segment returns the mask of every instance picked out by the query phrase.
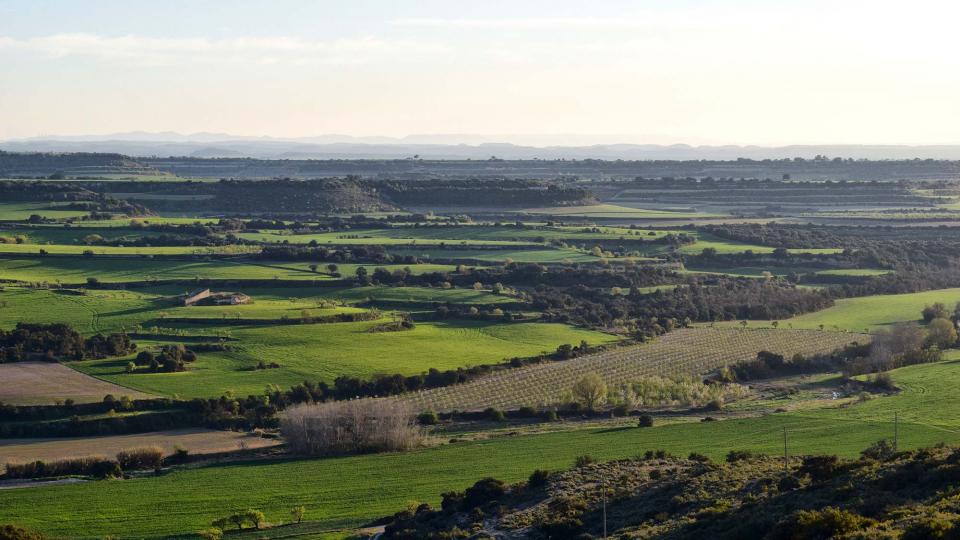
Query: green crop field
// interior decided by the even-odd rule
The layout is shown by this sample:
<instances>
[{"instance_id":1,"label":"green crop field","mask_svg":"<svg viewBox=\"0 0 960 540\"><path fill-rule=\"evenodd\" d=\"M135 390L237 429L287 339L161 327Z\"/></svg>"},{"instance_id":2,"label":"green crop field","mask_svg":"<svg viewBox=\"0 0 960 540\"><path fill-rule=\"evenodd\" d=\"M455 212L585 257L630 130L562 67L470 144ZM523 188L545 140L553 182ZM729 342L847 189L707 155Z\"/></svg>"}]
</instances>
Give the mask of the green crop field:
<instances>
[{"instance_id":1,"label":"green crop field","mask_svg":"<svg viewBox=\"0 0 960 540\"><path fill-rule=\"evenodd\" d=\"M525 213L551 215L569 217L599 218L668 219L688 219L717 217L719 214L713 214L684 211L659 210L639 208L610 204L600 204L596 205L530 208L519 211Z\"/></svg>"},{"instance_id":2,"label":"green crop field","mask_svg":"<svg viewBox=\"0 0 960 540\"><path fill-rule=\"evenodd\" d=\"M781 328L819 328L822 324L824 330L837 330L859 332L880 330L898 322L919 322L921 318L920 313L924 306L938 302L945 304L950 311L960 299L960 288L956 288L895 295L881 295L837 300L834 306L817 312L805 314L778 322ZM750 321L749 327L760 327L769 326L770 321ZM728 326L736 325L736 322L719 323Z\"/></svg>"},{"instance_id":3,"label":"green crop field","mask_svg":"<svg viewBox=\"0 0 960 540\"><path fill-rule=\"evenodd\" d=\"M151 393L189 397L219 395L230 390L240 395L259 394L267 384L277 384L284 388L307 380L332 382L339 375L366 377L379 373L417 374L430 368L445 369L500 362L515 357L531 356L554 351L561 343L577 344L582 340L595 344L615 342L614 336L561 324L535 323L496 323L460 320L416 324L415 330L370 333L370 328L384 321L304 325L254 326L231 326L229 332L236 350L222 353L203 353L188 371L180 373L124 373L126 360L101 360L70 364L81 371L107 381ZM279 363L281 368L257 371L250 369L260 361ZM206 329L201 325L189 325L188 332L223 330L221 326Z\"/></svg>"},{"instance_id":4,"label":"green crop field","mask_svg":"<svg viewBox=\"0 0 960 540\"><path fill-rule=\"evenodd\" d=\"M37 201L35 202L4 202L0 203L0 221L20 221L25 220L34 214L53 219L80 217L89 214L85 211L62 209L58 208L56 204L48 202Z\"/></svg>"},{"instance_id":5,"label":"green crop field","mask_svg":"<svg viewBox=\"0 0 960 540\"><path fill-rule=\"evenodd\" d=\"M960 362L948 362L894 370L894 381L904 389L901 393L848 406L705 423L681 423L646 429L629 427L589 429L458 443L409 453L371 455L329 459L227 464L132 480L43 487L0 491L0 521L16 521L56 536L99 537L110 534L140 537L156 537L204 528L212 520L240 508L262 508L271 522L285 519L291 506L302 504L308 508L308 519L330 527L355 526L402 509L410 499L438 504L440 492L463 488L482 477L491 476L510 481L522 480L535 469L557 469L569 467L577 455L589 454L601 460L631 457L650 449L663 449L681 456L695 450L717 459L733 448L776 454L782 452L783 428L787 429L792 455L831 453L851 457L878 439L893 437L893 411L903 411L899 427L900 448L913 448L960 441L955 386L960 377ZM156 520L158 499L176 509Z\"/></svg>"},{"instance_id":6,"label":"green crop field","mask_svg":"<svg viewBox=\"0 0 960 540\"><path fill-rule=\"evenodd\" d=\"M745 243L728 240L704 233L696 233L697 242L685 245L680 248L681 253L694 255L699 254L706 248L712 248L716 250L717 254L729 254L742 253L749 250L759 254L773 253L775 248L771 247ZM792 248L787 251L792 254L800 254L804 253L819 254L826 254L839 253L843 251L841 248Z\"/></svg>"},{"instance_id":7,"label":"green crop field","mask_svg":"<svg viewBox=\"0 0 960 540\"><path fill-rule=\"evenodd\" d=\"M211 279L247 279L316 280L331 279L327 274L311 272L307 263L291 262L250 261L229 259L225 260L141 258L86 258L82 257L48 258L37 257L20 259L0 259L0 280L12 280L28 282L44 282L81 283L92 277L104 282L206 278ZM338 271L345 276L353 276L358 266L365 266L370 272L381 266L391 271L409 267L415 273L454 271L455 266L430 264L408 265L369 265L341 264Z\"/></svg>"}]
</instances>

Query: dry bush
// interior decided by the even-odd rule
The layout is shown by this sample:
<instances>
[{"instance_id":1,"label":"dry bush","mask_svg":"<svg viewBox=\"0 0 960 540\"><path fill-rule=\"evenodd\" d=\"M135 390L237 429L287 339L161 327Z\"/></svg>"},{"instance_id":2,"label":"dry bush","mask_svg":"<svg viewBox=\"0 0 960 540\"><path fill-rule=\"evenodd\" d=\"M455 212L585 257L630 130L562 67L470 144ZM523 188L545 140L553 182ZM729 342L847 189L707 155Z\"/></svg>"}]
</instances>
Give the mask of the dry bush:
<instances>
[{"instance_id":1,"label":"dry bush","mask_svg":"<svg viewBox=\"0 0 960 540\"><path fill-rule=\"evenodd\" d=\"M163 463L164 453L161 447L152 446L154 447L143 447L123 450L117 453L116 458L123 470L126 471L135 470L160 469Z\"/></svg>"},{"instance_id":2,"label":"dry bush","mask_svg":"<svg viewBox=\"0 0 960 540\"><path fill-rule=\"evenodd\" d=\"M287 409L281 420L281 432L293 452L310 455L332 455L359 452L375 452L407 450L417 446L423 439L423 430L417 425L413 409L409 404L385 400L366 399L360 400L300 405Z\"/></svg>"},{"instance_id":3,"label":"dry bush","mask_svg":"<svg viewBox=\"0 0 960 540\"><path fill-rule=\"evenodd\" d=\"M120 472L117 463L100 456L93 456L89 457L73 458L52 461L37 461L21 464L6 463L6 478L19 479L53 477L75 475L87 475L99 477L114 476Z\"/></svg>"}]
</instances>

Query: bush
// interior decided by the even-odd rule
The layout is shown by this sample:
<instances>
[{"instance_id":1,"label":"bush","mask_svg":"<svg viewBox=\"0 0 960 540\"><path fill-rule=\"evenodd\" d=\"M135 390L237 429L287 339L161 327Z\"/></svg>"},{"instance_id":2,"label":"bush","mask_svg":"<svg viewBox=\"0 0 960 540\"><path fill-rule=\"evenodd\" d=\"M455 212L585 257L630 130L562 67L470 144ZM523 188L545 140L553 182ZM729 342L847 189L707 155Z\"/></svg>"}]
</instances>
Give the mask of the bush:
<instances>
[{"instance_id":1,"label":"bush","mask_svg":"<svg viewBox=\"0 0 960 540\"><path fill-rule=\"evenodd\" d=\"M881 439L862 451L861 454L862 458L880 461L884 461L892 458L894 453L893 448L889 441L885 439Z\"/></svg>"},{"instance_id":2,"label":"bush","mask_svg":"<svg viewBox=\"0 0 960 540\"><path fill-rule=\"evenodd\" d=\"M40 460L24 464L6 463L6 477L13 479L25 479L77 475L91 476L98 478L116 477L121 475L119 464L101 457L85 457L46 462Z\"/></svg>"},{"instance_id":3,"label":"bush","mask_svg":"<svg viewBox=\"0 0 960 540\"><path fill-rule=\"evenodd\" d=\"M809 475L814 482L828 480L836 476L841 470L839 460L837 456L809 456L804 458L798 473Z\"/></svg>"},{"instance_id":4,"label":"bush","mask_svg":"<svg viewBox=\"0 0 960 540\"><path fill-rule=\"evenodd\" d=\"M749 460L755 458L756 456L753 452L745 450L733 450L727 453L726 460L729 463L735 463L740 461Z\"/></svg>"},{"instance_id":5,"label":"bush","mask_svg":"<svg viewBox=\"0 0 960 540\"><path fill-rule=\"evenodd\" d=\"M502 422L506 420L505 414L500 409L492 408L487 408L484 412L485 416L490 420L497 422Z\"/></svg>"},{"instance_id":6,"label":"bush","mask_svg":"<svg viewBox=\"0 0 960 540\"><path fill-rule=\"evenodd\" d=\"M638 427L644 428L647 427L653 427L654 423L654 418L648 414L644 414L639 417L638 422Z\"/></svg>"},{"instance_id":7,"label":"bush","mask_svg":"<svg viewBox=\"0 0 960 540\"><path fill-rule=\"evenodd\" d=\"M504 495L506 491L506 485L503 481L492 478L484 478L465 490L462 503L463 509L472 509L498 499Z\"/></svg>"},{"instance_id":8,"label":"bush","mask_svg":"<svg viewBox=\"0 0 960 540\"><path fill-rule=\"evenodd\" d=\"M797 477L792 475L782 477L778 483L778 489L782 492L791 491L796 489L800 487L801 483Z\"/></svg>"},{"instance_id":9,"label":"bush","mask_svg":"<svg viewBox=\"0 0 960 540\"><path fill-rule=\"evenodd\" d=\"M214 527L200 531L197 533L200 538L204 540L221 540L223 535L222 529Z\"/></svg>"},{"instance_id":10,"label":"bush","mask_svg":"<svg viewBox=\"0 0 960 540\"><path fill-rule=\"evenodd\" d=\"M157 470L162 467L164 454L163 450L158 447L144 447L124 450L116 455L117 461L122 469L126 471L141 470Z\"/></svg>"},{"instance_id":11,"label":"bush","mask_svg":"<svg viewBox=\"0 0 960 540\"><path fill-rule=\"evenodd\" d=\"M688 457L688 460L703 463L708 463L711 461L709 457L705 455L695 452L691 452Z\"/></svg>"},{"instance_id":12,"label":"bush","mask_svg":"<svg viewBox=\"0 0 960 540\"><path fill-rule=\"evenodd\" d=\"M549 471L537 469L530 476L528 480L528 486L533 487L541 487L545 485L550 475Z\"/></svg>"},{"instance_id":13,"label":"bush","mask_svg":"<svg viewBox=\"0 0 960 540\"><path fill-rule=\"evenodd\" d=\"M612 409L613 416L618 417L624 417L629 414L629 410L628 406L623 404L619 404Z\"/></svg>"},{"instance_id":14,"label":"bush","mask_svg":"<svg viewBox=\"0 0 960 540\"><path fill-rule=\"evenodd\" d=\"M182 464L187 462L189 457L189 450L179 446L176 446L172 455L167 458L167 461L172 464Z\"/></svg>"},{"instance_id":15,"label":"bush","mask_svg":"<svg viewBox=\"0 0 960 540\"><path fill-rule=\"evenodd\" d=\"M582 455L575 458L575 466L579 468L595 463L595 459L590 455Z\"/></svg>"},{"instance_id":16,"label":"bush","mask_svg":"<svg viewBox=\"0 0 960 540\"><path fill-rule=\"evenodd\" d=\"M892 378L888 372L882 372L876 374L872 382L875 386L881 389L891 391L897 389L893 382Z\"/></svg>"},{"instance_id":17,"label":"bush","mask_svg":"<svg viewBox=\"0 0 960 540\"><path fill-rule=\"evenodd\" d=\"M434 411L424 411L417 416L417 422L421 425L434 425L438 424L440 420L438 414Z\"/></svg>"},{"instance_id":18,"label":"bush","mask_svg":"<svg viewBox=\"0 0 960 540\"><path fill-rule=\"evenodd\" d=\"M549 410L544 412L542 416L545 421L551 421L549 422L557 421L559 417L558 416L557 412L553 410Z\"/></svg>"},{"instance_id":19,"label":"bush","mask_svg":"<svg viewBox=\"0 0 960 540\"><path fill-rule=\"evenodd\" d=\"M0 540L44 540L45 537L39 533L11 524L7 524L5 525L0 525Z\"/></svg>"},{"instance_id":20,"label":"bush","mask_svg":"<svg viewBox=\"0 0 960 540\"><path fill-rule=\"evenodd\" d=\"M292 452L309 455L334 455L355 452L372 452L408 450L418 445L423 437L423 430L417 424L409 405L383 400L363 400L300 405L289 408L284 413L280 422L280 431Z\"/></svg>"},{"instance_id":21,"label":"bush","mask_svg":"<svg viewBox=\"0 0 960 540\"><path fill-rule=\"evenodd\" d=\"M856 532L870 525L873 521L852 512L832 507L827 507L821 510L799 511L789 518L778 527L774 529L773 538L780 539L807 538L832 538L839 537Z\"/></svg>"}]
</instances>

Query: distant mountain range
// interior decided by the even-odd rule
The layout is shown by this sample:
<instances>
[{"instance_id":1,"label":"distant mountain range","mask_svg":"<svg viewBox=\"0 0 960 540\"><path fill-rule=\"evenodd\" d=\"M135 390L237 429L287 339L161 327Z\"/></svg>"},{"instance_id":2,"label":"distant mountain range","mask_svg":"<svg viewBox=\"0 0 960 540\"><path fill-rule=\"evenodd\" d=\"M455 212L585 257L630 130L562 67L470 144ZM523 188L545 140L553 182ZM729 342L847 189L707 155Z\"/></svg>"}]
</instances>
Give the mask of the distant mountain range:
<instances>
[{"instance_id":1,"label":"distant mountain range","mask_svg":"<svg viewBox=\"0 0 960 540\"><path fill-rule=\"evenodd\" d=\"M356 137L336 134L297 138L252 137L215 133L198 133L186 135L172 132L130 132L98 136L49 136L0 142L0 150L19 152L106 152L138 157L173 157L289 159L399 159L417 157L424 159L463 159L484 160L493 157L504 159L705 160L812 158L817 155L859 159L939 159L960 160L960 145L901 146L897 145L798 145L775 147L723 145L594 144L586 145L534 145L486 142L497 137L474 135L414 135L402 138L380 137ZM549 136L538 140L550 140ZM566 138L558 135L557 140Z\"/></svg>"}]
</instances>

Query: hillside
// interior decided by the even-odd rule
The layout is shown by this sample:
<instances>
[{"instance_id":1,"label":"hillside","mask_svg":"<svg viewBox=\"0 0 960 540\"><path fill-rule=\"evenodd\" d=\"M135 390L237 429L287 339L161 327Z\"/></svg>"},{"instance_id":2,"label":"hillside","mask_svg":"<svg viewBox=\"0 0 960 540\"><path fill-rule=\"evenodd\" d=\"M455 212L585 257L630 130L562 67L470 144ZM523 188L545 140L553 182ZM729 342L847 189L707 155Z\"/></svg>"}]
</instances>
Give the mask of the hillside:
<instances>
[{"instance_id":1,"label":"hillside","mask_svg":"<svg viewBox=\"0 0 960 540\"><path fill-rule=\"evenodd\" d=\"M396 514L386 529L384 539L467 538L466 530L481 538L603 538L605 509L607 533L615 538L682 539L750 538L776 539L843 538L956 538L960 513L955 484L960 475L960 449L942 447L895 454L888 446L876 446L865 452L869 456L856 460L840 460L833 456L798 457L788 459L731 452L721 464L692 453L689 459L675 458L662 452L650 452L638 458L598 464L586 464L555 474L534 473L528 482L509 485L493 479L481 480L465 491L444 493L441 510L426 505Z\"/></svg>"}]
</instances>

